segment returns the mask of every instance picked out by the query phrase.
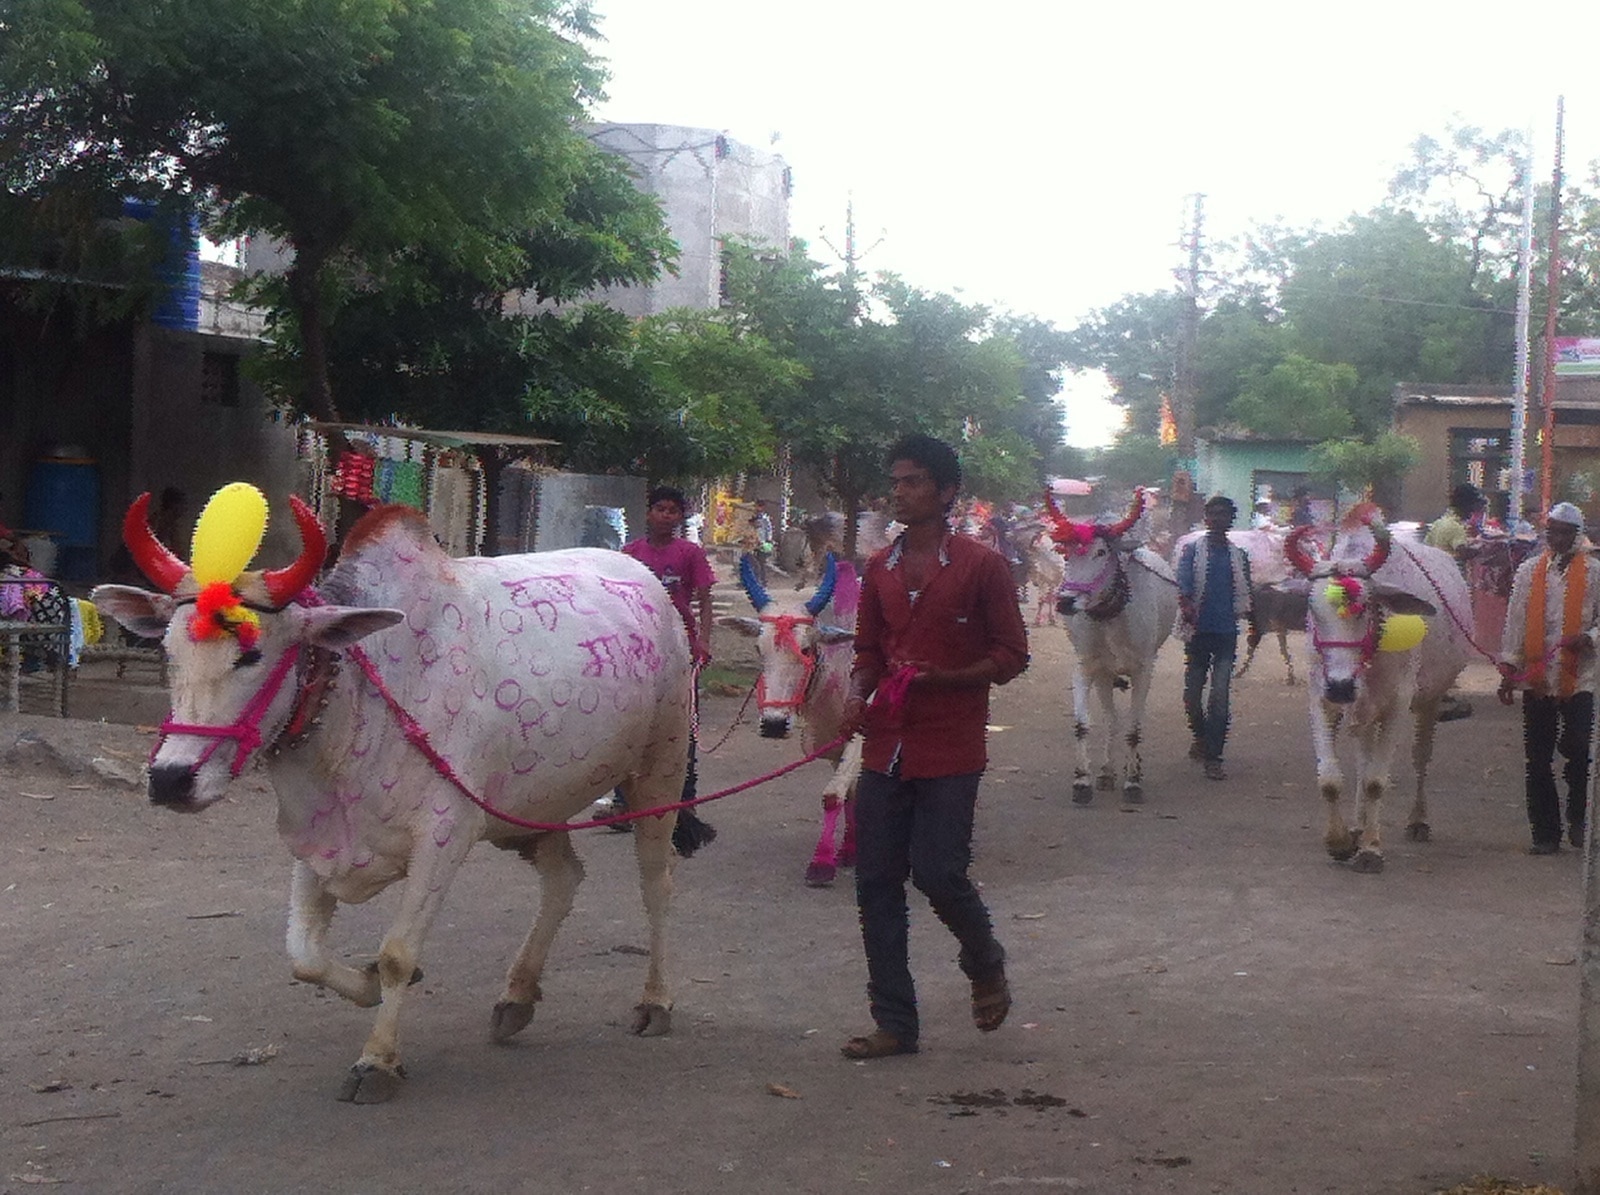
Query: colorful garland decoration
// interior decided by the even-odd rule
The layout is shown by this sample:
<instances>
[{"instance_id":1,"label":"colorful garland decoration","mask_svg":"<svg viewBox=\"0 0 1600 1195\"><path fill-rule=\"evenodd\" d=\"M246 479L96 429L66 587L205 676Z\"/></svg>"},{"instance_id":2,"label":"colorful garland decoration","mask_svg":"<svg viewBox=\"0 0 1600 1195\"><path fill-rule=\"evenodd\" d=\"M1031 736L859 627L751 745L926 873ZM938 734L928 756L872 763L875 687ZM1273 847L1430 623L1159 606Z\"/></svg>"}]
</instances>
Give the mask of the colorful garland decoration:
<instances>
[{"instance_id":1,"label":"colorful garland decoration","mask_svg":"<svg viewBox=\"0 0 1600 1195\"><path fill-rule=\"evenodd\" d=\"M1331 579L1325 591L1325 598L1341 618L1354 618L1362 616L1366 609L1361 581L1355 577L1341 576Z\"/></svg>"},{"instance_id":2,"label":"colorful garland decoration","mask_svg":"<svg viewBox=\"0 0 1600 1195\"><path fill-rule=\"evenodd\" d=\"M230 634L236 638L242 650L248 652L257 650L261 631L259 615L244 606L240 597L228 581L216 581L204 586L197 597L194 612L189 621L189 633L192 640L197 642L214 639Z\"/></svg>"},{"instance_id":3,"label":"colorful garland decoration","mask_svg":"<svg viewBox=\"0 0 1600 1195\"><path fill-rule=\"evenodd\" d=\"M1065 554L1084 555L1092 546L1095 539L1095 528L1093 524L1072 522L1065 519L1059 519L1052 535L1058 550Z\"/></svg>"}]
</instances>

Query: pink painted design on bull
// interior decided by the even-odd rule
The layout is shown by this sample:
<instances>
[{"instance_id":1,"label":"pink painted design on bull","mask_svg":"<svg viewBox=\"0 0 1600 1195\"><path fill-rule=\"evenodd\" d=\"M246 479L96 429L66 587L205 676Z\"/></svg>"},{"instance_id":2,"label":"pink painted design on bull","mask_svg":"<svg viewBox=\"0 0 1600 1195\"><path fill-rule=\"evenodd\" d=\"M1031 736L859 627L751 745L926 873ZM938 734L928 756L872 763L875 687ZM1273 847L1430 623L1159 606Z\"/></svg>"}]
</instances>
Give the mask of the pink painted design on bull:
<instances>
[{"instance_id":1,"label":"pink painted design on bull","mask_svg":"<svg viewBox=\"0 0 1600 1195\"><path fill-rule=\"evenodd\" d=\"M361 839L359 831L352 823L352 813L362 800L360 791L339 790L327 794L321 804L312 810L305 823L285 838L297 856L359 869L369 866L373 859L373 852Z\"/></svg>"},{"instance_id":2,"label":"pink painted design on bull","mask_svg":"<svg viewBox=\"0 0 1600 1195\"><path fill-rule=\"evenodd\" d=\"M514 606L532 612L546 631L554 631L559 623L560 612L558 607L564 606L577 615L592 615L597 611L577 605L578 588L571 575L534 575L519 580L501 582Z\"/></svg>"},{"instance_id":3,"label":"pink painted design on bull","mask_svg":"<svg viewBox=\"0 0 1600 1195\"><path fill-rule=\"evenodd\" d=\"M613 633L582 641L578 644L589 652L591 659L583 668L582 675L589 677L608 677L620 679L644 680L660 671L664 664L653 640L631 631L625 636Z\"/></svg>"},{"instance_id":4,"label":"pink painted design on bull","mask_svg":"<svg viewBox=\"0 0 1600 1195\"><path fill-rule=\"evenodd\" d=\"M602 589L610 595L619 599L640 624L654 629L659 626L661 619L661 612L645 595L644 586L639 583L613 580L609 578L600 578L599 583Z\"/></svg>"}]
</instances>

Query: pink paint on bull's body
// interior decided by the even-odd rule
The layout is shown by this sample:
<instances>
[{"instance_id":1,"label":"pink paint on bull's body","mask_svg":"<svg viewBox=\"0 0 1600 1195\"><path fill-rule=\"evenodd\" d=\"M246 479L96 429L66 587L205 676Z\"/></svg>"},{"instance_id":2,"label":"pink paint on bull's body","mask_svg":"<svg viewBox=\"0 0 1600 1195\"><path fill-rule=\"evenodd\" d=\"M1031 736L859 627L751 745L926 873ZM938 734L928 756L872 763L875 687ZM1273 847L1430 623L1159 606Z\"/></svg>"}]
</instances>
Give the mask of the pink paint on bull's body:
<instances>
[{"instance_id":1,"label":"pink paint on bull's body","mask_svg":"<svg viewBox=\"0 0 1600 1195\"><path fill-rule=\"evenodd\" d=\"M261 664L244 663L232 638L194 643L179 615L167 631L175 724L225 726L235 723L269 667L296 643L338 649L361 639L385 686L468 788L513 817L536 822L563 822L618 785L633 810L671 804L682 788L690 724L691 664L686 634L661 584L642 565L619 553L585 549L517 557L451 559L436 546L425 521L413 512L384 507L354 527L342 560L318 590L320 603L262 613ZM397 1015L448 881L478 839L517 851L538 868L543 892L538 917L509 973L491 1025L494 1040L506 1040L530 1021L547 952L583 874L567 833L536 834L488 816L454 788L410 742L372 683L346 663L315 728L302 746L265 757L279 804L278 831L294 858L288 944L295 976L381 1011L341 1096L363 1100L387 1098L400 1078ZM638 820L633 834L650 928L650 963L634 1031L662 1034L670 1024L663 938L670 883L672 816ZM152 798L182 810L201 810L225 794L230 748L201 763L207 740L173 732L152 759ZM325 940L337 902L361 902L402 880L401 906L373 968L358 971L332 958ZM174 598L108 585L94 595L109 613L147 634L174 612ZM291 720L299 684L291 682L273 699L261 724L262 741L271 745Z\"/></svg>"}]
</instances>

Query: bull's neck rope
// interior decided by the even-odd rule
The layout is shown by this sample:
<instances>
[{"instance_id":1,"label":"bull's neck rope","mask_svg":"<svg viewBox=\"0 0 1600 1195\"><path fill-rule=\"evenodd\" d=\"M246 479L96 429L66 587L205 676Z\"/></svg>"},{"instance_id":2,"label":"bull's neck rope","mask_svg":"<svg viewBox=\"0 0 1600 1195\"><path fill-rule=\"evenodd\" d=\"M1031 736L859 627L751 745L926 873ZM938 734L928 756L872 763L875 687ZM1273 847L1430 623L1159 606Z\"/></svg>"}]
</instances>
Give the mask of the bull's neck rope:
<instances>
[{"instance_id":1,"label":"bull's neck rope","mask_svg":"<svg viewBox=\"0 0 1600 1195\"><path fill-rule=\"evenodd\" d=\"M1101 587L1109 575L1118 567L1118 552L1110 551L1106 558L1105 565L1093 579L1087 582L1077 582L1065 577L1060 585L1061 591L1077 595L1092 593Z\"/></svg>"},{"instance_id":2,"label":"bull's neck rope","mask_svg":"<svg viewBox=\"0 0 1600 1195\"><path fill-rule=\"evenodd\" d=\"M169 736L177 734L211 739L190 771L196 771L211 759L224 740L232 739L235 744L235 755L231 768L231 777L236 778L242 773L250 756L264 744L259 726L293 668L300 653L300 644L296 641L284 652L263 684L247 702L233 723L226 725L212 725L180 723L173 720L170 711L162 723L150 756L152 763Z\"/></svg>"},{"instance_id":3,"label":"bull's neck rope","mask_svg":"<svg viewBox=\"0 0 1600 1195\"><path fill-rule=\"evenodd\" d=\"M801 626L815 626L816 618L809 615L780 614L776 615L759 615L760 621L774 627L774 645L777 650L790 652L801 660L803 669L801 680L790 697L786 699L775 699L768 696L764 672L757 677L756 696L758 708L763 711L770 709L797 709L803 705L809 693L816 671L816 660L814 655L809 656L803 651L795 634L795 628Z\"/></svg>"}]
</instances>

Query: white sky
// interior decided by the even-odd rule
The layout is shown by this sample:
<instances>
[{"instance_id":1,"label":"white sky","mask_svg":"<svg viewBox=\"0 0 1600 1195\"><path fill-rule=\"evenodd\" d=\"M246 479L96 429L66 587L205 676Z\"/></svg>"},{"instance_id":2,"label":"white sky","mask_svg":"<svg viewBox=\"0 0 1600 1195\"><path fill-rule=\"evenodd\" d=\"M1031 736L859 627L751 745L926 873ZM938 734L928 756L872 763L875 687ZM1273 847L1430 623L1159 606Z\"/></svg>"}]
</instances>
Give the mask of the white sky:
<instances>
[{"instance_id":1,"label":"white sky","mask_svg":"<svg viewBox=\"0 0 1600 1195\"><path fill-rule=\"evenodd\" d=\"M1068 326L1123 295L1171 287L1192 193L1205 193L1207 240L1227 238L1267 219L1328 226L1377 204L1416 136L1442 133L1452 113L1489 129L1532 129L1539 177L1551 175L1556 95L1566 95L1567 177L1579 178L1600 154L1600 74L1590 61L1598 9L1574 0L1531 6L1364 0L1308 7L1244 0L1181 4L1135 0L994 0L958 7L906 0L597 0L612 78L601 118L725 129L735 139L782 154L793 170L792 231L830 261L823 236L842 249L846 198L853 193L860 248L882 241L861 262L867 270L893 270L915 284ZM1067 399L1070 442L1105 442L1106 408L1074 391ZM1520 14L1544 20L1544 30L1512 27Z\"/></svg>"}]
</instances>

